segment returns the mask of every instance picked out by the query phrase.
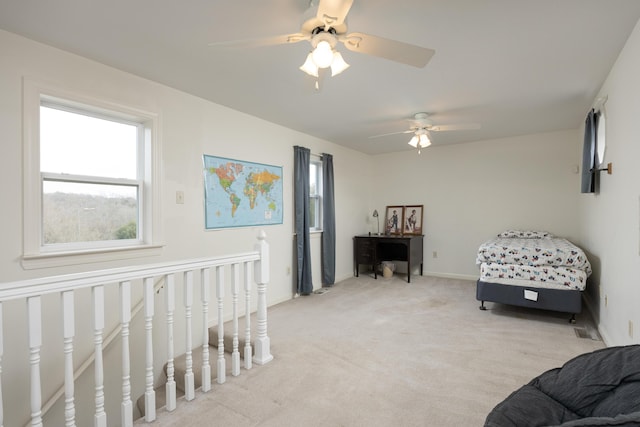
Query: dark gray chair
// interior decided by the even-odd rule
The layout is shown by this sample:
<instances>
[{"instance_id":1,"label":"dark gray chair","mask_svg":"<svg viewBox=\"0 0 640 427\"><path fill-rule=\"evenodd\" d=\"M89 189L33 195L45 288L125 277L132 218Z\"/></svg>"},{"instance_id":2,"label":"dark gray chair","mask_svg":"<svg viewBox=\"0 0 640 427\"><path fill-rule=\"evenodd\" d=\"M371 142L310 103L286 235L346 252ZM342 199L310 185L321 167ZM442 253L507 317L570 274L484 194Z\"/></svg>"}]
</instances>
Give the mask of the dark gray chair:
<instances>
[{"instance_id":1,"label":"dark gray chair","mask_svg":"<svg viewBox=\"0 0 640 427\"><path fill-rule=\"evenodd\" d=\"M560 368L550 370L533 379L530 383L513 392L509 397L495 407L486 418L485 427L519 427L556 426L567 427L590 426L603 426L636 427L640 426L640 345L612 347L581 355L567 362Z\"/></svg>"}]
</instances>

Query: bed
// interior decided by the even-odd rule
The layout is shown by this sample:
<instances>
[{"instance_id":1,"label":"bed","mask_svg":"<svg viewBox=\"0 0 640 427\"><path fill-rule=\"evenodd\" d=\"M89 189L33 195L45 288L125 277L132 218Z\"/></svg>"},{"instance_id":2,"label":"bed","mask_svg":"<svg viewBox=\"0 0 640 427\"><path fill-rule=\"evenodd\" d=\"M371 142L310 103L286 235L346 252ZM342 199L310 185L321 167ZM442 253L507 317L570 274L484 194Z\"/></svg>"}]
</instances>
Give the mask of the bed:
<instances>
[{"instance_id":1,"label":"bed","mask_svg":"<svg viewBox=\"0 0 640 427\"><path fill-rule=\"evenodd\" d=\"M570 322L574 323L576 314L582 311L582 293L586 287L587 279L591 273L591 266L583 250L564 238L555 236L550 233L542 231L530 231L508 230L481 244L478 250L476 262L480 270L480 277L477 282L476 299L481 301L480 310L486 310L485 302L491 302L563 312L571 314Z\"/></svg>"}]
</instances>

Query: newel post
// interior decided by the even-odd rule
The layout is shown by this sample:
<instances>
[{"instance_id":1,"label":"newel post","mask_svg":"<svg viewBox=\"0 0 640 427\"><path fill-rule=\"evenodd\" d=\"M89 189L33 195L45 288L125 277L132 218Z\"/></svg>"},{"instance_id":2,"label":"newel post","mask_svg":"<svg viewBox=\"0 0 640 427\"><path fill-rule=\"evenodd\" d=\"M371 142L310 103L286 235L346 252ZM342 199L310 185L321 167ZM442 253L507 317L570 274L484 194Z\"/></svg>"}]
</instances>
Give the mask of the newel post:
<instances>
[{"instance_id":1,"label":"newel post","mask_svg":"<svg viewBox=\"0 0 640 427\"><path fill-rule=\"evenodd\" d=\"M259 252L260 260L255 263L255 270L254 274L257 287L257 336L255 342L255 354L253 360L256 364L263 365L274 359L270 352L270 339L267 334L267 311L266 288L269 281L269 246L266 240L266 234L262 229L258 236L258 242L254 248Z\"/></svg>"}]
</instances>

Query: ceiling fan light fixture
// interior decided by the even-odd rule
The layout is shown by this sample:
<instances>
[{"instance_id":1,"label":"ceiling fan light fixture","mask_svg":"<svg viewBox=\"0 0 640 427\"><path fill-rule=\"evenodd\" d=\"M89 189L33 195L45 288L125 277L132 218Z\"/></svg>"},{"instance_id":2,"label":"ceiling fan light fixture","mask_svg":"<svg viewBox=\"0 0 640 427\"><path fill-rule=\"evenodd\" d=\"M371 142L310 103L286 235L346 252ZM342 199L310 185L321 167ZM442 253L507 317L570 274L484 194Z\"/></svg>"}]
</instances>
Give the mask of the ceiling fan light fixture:
<instances>
[{"instance_id":1,"label":"ceiling fan light fixture","mask_svg":"<svg viewBox=\"0 0 640 427\"><path fill-rule=\"evenodd\" d=\"M307 57L304 63L299 69L307 74L317 78L318 76L318 67L315 63L313 59L313 54L314 53L310 52Z\"/></svg>"},{"instance_id":2,"label":"ceiling fan light fixture","mask_svg":"<svg viewBox=\"0 0 640 427\"><path fill-rule=\"evenodd\" d=\"M314 77L318 77L319 69L325 69L330 67L332 76L338 75L351 66L345 62L341 54L335 48L337 41L335 34L331 32L321 31L314 34L311 40L312 50L308 55L305 62L299 69Z\"/></svg>"},{"instance_id":3,"label":"ceiling fan light fixture","mask_svg":"<svg viewBox=\"0 0 640 427\"><path fill-rule=\"evenodd\" d=\"M350 65L344 61L344 60L340 52L336 51L333 54L333 60L331 64L331 68L332 76L338 75L348 68L350 67Z\"/></svg>"},{"instance_id":4,"label":"ceiling fan light fixture","mask_svg":"<svg viewBox=\"0 0 640 427\"><path fill-rule=\"evenodd\" d=\"M431 142L427 134L425 134L419 136L419 140L418 144L423 148L427 147L431 145Z\"/></svg>"},{"instance_id":5,"label":"ceiling fan light fixture","mask_svg":"<svg viewBox=\"0 0 640 427\"><path fill-rule=\"evenodd\" d=\"M426 132L427 131L421 132L419 131L415 133L415 134L408 143L410 145L415 148L425 148L431 145L431 142Z\"/></svg>"},{"instance_id":6,"label":"ceiling fan light fixture","mask_svg":"<svg viewBox=\"0 0 640 427\"><path fill-rule=\"evenodd\" d=\"M410 146L414 147L414 148L418 146L419 139L418 135L414 135L408 143Z\"/></svg>"},{"instance_id":7,"label":"ceiling fan light fixture","mask_svg":"<svg viewBox=\"0 0 640 427\"><path fill-rule=\"evenodd\" d=\"M318 68L327 68L332 65L334 57L334 53L333 49L331 45L328 41L322 40L317 43L317 44L312 53L313 61Z\"/></svg>"}]
</instances>

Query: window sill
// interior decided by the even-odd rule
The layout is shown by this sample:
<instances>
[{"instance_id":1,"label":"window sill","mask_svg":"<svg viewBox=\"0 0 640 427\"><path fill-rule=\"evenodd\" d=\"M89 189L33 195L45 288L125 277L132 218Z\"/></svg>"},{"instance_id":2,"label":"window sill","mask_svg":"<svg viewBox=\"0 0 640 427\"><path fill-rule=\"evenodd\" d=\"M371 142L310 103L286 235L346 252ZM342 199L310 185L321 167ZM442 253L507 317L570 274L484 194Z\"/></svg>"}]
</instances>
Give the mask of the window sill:
<instances>
[{"instance_id":1,"label":"window sill","mask_svg":"<svg viewBox=\"0 0 640 427\"><path fill-rule=\"evenodd\" d=\"M113 261L160 255L164 245L144 245L146 246L123 247L76 251L49 253L43 253L23 256L21 261L22 267L26 270L76 265L89 263Z\"/></svg>"}]
</instances>

